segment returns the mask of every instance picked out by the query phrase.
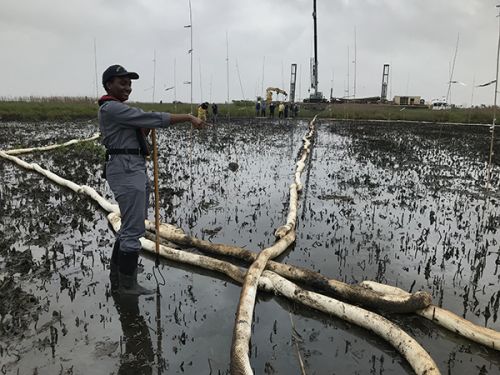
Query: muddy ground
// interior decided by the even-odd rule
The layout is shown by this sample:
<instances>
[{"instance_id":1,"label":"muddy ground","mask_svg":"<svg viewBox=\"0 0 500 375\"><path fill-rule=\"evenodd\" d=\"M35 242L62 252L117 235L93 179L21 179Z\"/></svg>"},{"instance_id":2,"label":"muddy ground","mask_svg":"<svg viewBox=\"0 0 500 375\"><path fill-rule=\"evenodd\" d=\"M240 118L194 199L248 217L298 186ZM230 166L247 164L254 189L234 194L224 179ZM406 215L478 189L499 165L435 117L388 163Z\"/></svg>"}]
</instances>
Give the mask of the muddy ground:
<instances>
[{"instance_id":1,"label":"muddy ground","mask_svg":"<svg viewBox=\"0 0 500 375\"><path fill-rule=\"evenodd\" d=\"M297 243L278 260L316 270L329 277L353 283L367 279L395 285L409 291L425 290L431 292L435 303L481 325L500 330L498 315L500 299L500 195L499 191L500 145L497 141L493 192L485 191L484 183L489 144L489 127L367 122L352 123L320 121L309 168L304 176L305 189L300 199ZM219 274L164 261L154 273L154 259L144 256L142 277L150 288L159 285L160 296L121 301L109 294L108 265L114 237L103 212L88 199L48 182L44 177L18 168L9 161L0 160L0 374L229 374L229 352L240 287ZM186 126L175 126L159 132L162 219L184 228L187 233L216 242L235 244L256 251L273 243L273 231L286 221L289 183L307 123L239 120L194 133L191 138ZM296 330L296 340L308 374L412 374L411 368L391 346L367 331L268 294L258 294L251 347L251 362L256 374L300 374L292 322ZM466 340L415 315L389 315L392 319L419 341L434 358L443 374L500 374L500 353ZM24 160L33 161L72 181L91 185L107 197L112 197L101 176L102 149L90 143L67 149L21 156ZM45 145L88 136L98 130L94 122L77 123L0 124L0 149Z\"/></svg>"}]
</instances>

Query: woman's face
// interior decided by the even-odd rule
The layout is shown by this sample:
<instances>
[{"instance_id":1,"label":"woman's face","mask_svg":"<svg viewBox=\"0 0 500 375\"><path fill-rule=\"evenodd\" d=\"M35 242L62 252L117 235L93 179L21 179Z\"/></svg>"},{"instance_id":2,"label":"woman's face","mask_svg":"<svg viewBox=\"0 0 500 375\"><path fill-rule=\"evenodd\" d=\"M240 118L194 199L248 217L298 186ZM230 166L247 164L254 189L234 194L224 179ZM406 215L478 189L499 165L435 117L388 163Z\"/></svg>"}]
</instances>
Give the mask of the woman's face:
<instances>
[{"instance_id":1,"label":"woman's face","mask_svg":"<svg viewBox=\"0 0 500 375\"><path fill-rule=\"evenodd\" d=\"M132 91L131 83L131 79L128 77L115 77L107 83L108 94L114 97L122 102L128 100L129 96Z\"/></svg>"}]
</instances>

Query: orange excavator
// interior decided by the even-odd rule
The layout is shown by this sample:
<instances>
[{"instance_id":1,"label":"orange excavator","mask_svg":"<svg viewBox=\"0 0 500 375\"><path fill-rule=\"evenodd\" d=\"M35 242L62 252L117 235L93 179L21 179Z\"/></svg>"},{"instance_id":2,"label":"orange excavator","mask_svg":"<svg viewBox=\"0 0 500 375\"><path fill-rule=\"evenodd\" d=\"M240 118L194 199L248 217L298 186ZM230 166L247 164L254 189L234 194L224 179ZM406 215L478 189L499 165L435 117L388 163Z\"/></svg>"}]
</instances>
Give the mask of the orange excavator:
<instances>
[{"instance_id":1,"label":"orange excavator","mask_svg":"<svg viewBox=\"0 0 500 375\"><path fill-rule=\"evenodd\" d=\"M268 105L272 100L272 97L274 91L277 94L282 94L286 97L288 96L287 92L279 88L272 87L268 87L266 90L266 101Z\"/></svg>"}]
</instances>

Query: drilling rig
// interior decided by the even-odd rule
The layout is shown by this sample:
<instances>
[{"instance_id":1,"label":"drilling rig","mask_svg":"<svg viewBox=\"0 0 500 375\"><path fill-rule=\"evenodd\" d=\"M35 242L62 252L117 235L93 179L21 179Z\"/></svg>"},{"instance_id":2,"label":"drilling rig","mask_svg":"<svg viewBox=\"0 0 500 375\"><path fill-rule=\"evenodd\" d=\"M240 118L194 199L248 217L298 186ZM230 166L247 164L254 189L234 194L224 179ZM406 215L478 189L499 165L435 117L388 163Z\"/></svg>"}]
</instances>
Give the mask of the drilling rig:
<instances>
[{"instance_id":1,"label":"drilling rig","mask_svg":"<svg viewBox=\"0 0 500 375\"><path fill-rule=\"evenodd\" d=\"M317 19L316 4L316 0L313 0L313 15L312 13L314 24L314 57L310 59L311 77L311 87L312 91L307 101L312 102L324 102L325 100L322 93L318 91L318 64L317 41Z\"/></svg>"},{"instance_id":2,"label":"drilling rig","mask_svg":"<svg viewBox=\"0 0 500 375\"><path fill-rule=\"evenodd\" d=\"M384 64L383 69L382 83L381 96L381 102L383 102L383 103L387 101L387 91L389 79L389 64Z\"/></svg>"},{"instance_id":3,"label":"drilling rig","mask_svg":"<svg viewBox=\"0 0 500 375\"><path fill-rule=\"evenodd\" d=\"M293 63L291 65L291 70L290 89L290 102L293 103L295 102L296 82L296 76L297 68L297 64Z\"/></svg>"}]
</instances>

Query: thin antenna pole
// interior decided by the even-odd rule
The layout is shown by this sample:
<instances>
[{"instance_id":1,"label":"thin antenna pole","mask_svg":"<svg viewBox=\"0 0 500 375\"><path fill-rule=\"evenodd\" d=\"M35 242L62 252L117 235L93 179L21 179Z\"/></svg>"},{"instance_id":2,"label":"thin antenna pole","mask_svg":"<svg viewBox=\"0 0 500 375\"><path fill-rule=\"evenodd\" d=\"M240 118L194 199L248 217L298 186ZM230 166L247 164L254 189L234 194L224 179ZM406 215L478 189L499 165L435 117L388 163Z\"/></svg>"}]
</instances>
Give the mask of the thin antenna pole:
<instances>
[{"instance_id":1,"label":"thin antenna pole","mask_svg":"<svg viewBox=\"0 0 500 375\"><path fill-rule=\"evenodd\" d=\"M284 68L283 59L281 62L281 72L282 86L283 90L285 88L284 77Z\"/></svg>"},{"instance_id":2,"label":"thin antenna pole","mask_svg":"<svg viewBox=\"0 0 500 375\"><path fill-rule=\"evenodd\" d=\"M450 77L448 85L448 89L446 99L446 103L449 105L451 101L451 87L453 79L454 72L456 59L458 50L459 40L459 34L458 32L457 39L454 55L452 65L450 73Z\"/></svg>"},{"instance_id":3,"label":"thin antenna pole","mask_svg":"<svg viewBox=\"0 0 500 375\"><path fill-rule=\"evenodd\" d=\"M236 60L236 67L239 80L240 87L242 95L242 99L245 100L245 96L242 84L240 73L238 62L237 58Z\"/></svg>"},{"instance_id":4,"label":"thin antenna pole","mask_svg":"<svg viewBox=\"0 0 500 375\"><path fill-rule=\"evenodd\" d=\"M408 71L407 75L406 90L406 94L408 97L409 93L409 88L410 78L410 74Z\"/></svg>"},{"instance_id":5,"label":"thin antenna pole","mask_svg":"<svg viewBox=\"0 0 500 375\"><path fill-rule=\"evenodd\" d=\"M190 57L190 82L189 80L190 88L190 113L193 114L193 30L192 13L191 0L189 0L189 8L190 22L189 26L190 30L190 51L189 49ZM193 141L192 142L193 125L191 124L189 132L189 181L190 203L190 213L193 213L192 207L194 199L193 190L193 165L192 161ZM191 233L191 221L188 217L188 233Z\"/></svg>"},{"instance_id":6,"label":"thin antenna pole","mask_svg":"<svg viewBox=\"0 0 500 375\"><path fill-rule=\"evenodd\" d=\"M298 87L299 85L298 96L298 101L300 102L302 100L301 93L301 87L302 77L302 73L301 64L299 64L299 83Z\"/></svg>"},{"instance_id":7,"label":"thin antenna pole","mask_svg":"<svg viewBox=\"0 0 500 375\"><path fill-rule=\"evenodd\" d=\"M201 60L199 57L199 69L200 87L200 103L203 103L203 96L202 79L202 71L201 64Z\"/></svg>"},{"instance_id":8,"label":"thin antenna pole","mask_svg":"<svg viewBox=\"0 0 500 375\"><path fill-rule=\"evenodd\" d=\"M475 86L475 73L473 76L472 90L471 95L471 100L469 109L468 114L468 123L470 123L471 119L471 113L473 109L474 92Z\"/></svg>"},{"instance_id":9,"label":"thin antenna pole","mask_svg":"<svg viewBox=\"0 0 500 375\"><path fill-rule=\"evenodd\" d=\"M475 73L473 76L472 90L471 95L471 102L470 106L472 109L473 105L474 96L475 82Z\"/></svg>"},{"instance_id":10,"label":"thin antenna pole","mask_svg":"<svg viewBox=\"0 0 500 375\"><path fill-rule=\"evenodd\" d=\"M95 84L96 96L97 100L99 96L98 93L98 81L97 64L97 60L96 43L96 39L94 36L94 58L95 76Z\"/></svg>"},{"instance_id":11,"label":"thin antenna pole","mask_svg":"<svg viewBox=\"0 0 500 375\"><path fill-rule=\"evenodd\" d=\"M490 189L491 187L492 162L494 150L493 151L495 135L496 119L497 107L498 85L499 70L500 48L500 5L496 6L499 11L497 17L499 20L498 43L497 48L497 53L496 74L495 87L494 100L493 115L493 119L491 129L491 136L489 157L487 179L487 188Z\"/></svg>"},{"instance_id":12,"label":"thin antenna pole","mask_svg":"<svg viewBox=\"0 0 500 375\"><path fill-rule=\"evenodd\" d=\"M193 114L193 30L192 13L191 0L189 0L189 4L190 24L190 113Z\"/></svg>"},{"instance_id":13,"label":"thin antenna pole","mask_svg":"<svg viewBox=\"0 0 500 375\"><path fill-rule=\"evenodd\" d=\"M228 49L229 51L228 42L228 33L226 30L226 66L227 84L227 96L228 114L229 117L229 97L230 99L229 90L229 54Z\"/></svg>"},{"instance_id":14,"label":"thin antenna pole","mask_svg":"<svg viewBox=\"0 0 500 375\"><path fill-rule=\"evenodd\" d=\"M334 88L334 68L332 68L332 76L331 83L330 100L334 99L333 98Z\"/></svg>"},{"instance_id":15,"label":"thin antenna pole","mask_svg":"<svg viewBox=\"0 0 500 375\"><path fill-rule=\"evenodd\" d=\"M263 58L262 70L262 74L261 89L261 94L264 93L264 83L265 67L265 55Z\"/></svg>"},{"instance_id":16,"label":"thin antenna pole","mask_svg":"<svg viewBox=\"0 0 500 375\"><path fill-rule=\"evenodd\" d=\"M154 104L155 100L155 92L156 74L156 51L154 48L153 66L153 78L152 95L152 101Z\"/></svg>"},{"instance_id":17,"label":"thin antenna pole","mask_svg":"<svg viewBox=\"0 0 500 375\"><path fill-rule=\"evenodd\" d=\"M177 96L176 89L177 85L176 76L176 60L174 57L174 109L176 113L177 111Z\"/></svg>"},{"instance_id":18,"label":"thin antenna pole","mask_svg":"<svg viewBox=\"0 0 500 375\"><path fill-rule=\"evenodd\" d=\"M213 76L211 73L210 80L209 96L209 100L211 104L212 101L212 86L213 80Z\"/></svg>"},{"instance_id":19,"label":"thin antenna pole","mask_svg":"<svg viewBox=\"0 0 500 375\"><path fill-rule=\"evenodd\" d=\"M155 208L155 229L156 233L155 244L156 257L157 265L159 264L159 260L160 238L159 234L160 224L160 214L159 191L159 179L158 156L158 151L156 134L156 130L152 128L151 135L153 146L153 162L154 186Z\"/></svg>"},{"instance_id":20,"label":"thin antenna pole","mask_svg":"<svg viewBox=\"0 0 500 375\"><path fill-rule=\"evenodd\" d=\"M356 31L356 27L354 27L354 90L353 97L356 98L356 94L357 76L357 42Z\"/></svg>"},{"instance_id":21,"label":"thin antenna pole","mask_svg":"<svg viewBox=\"0 0 500 375\"><path fill-rule=\"evenodd\" d=\"M390 101L394 100L393 99L393 90L392 92L393 84L393 80L392 78L394 74L394 71L392 59L391 59L390 63L391 75L390 73L389 78L390 96Z\"/></svg>"},{"instance_id":22,"label":"thin antenna pole","mask_svg":"<svg viewBox=\"0 0 500 375\"><path fill-rule=\"evenodd\" d=\"M347 98L350 98L350 53L349 46L347 46L347 83Z\"/></svg>"}]
</instances>

